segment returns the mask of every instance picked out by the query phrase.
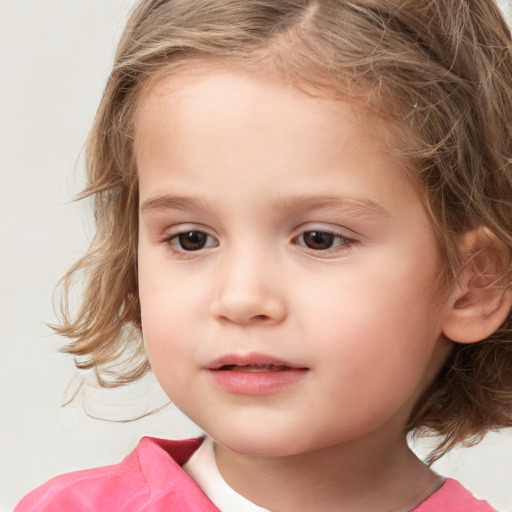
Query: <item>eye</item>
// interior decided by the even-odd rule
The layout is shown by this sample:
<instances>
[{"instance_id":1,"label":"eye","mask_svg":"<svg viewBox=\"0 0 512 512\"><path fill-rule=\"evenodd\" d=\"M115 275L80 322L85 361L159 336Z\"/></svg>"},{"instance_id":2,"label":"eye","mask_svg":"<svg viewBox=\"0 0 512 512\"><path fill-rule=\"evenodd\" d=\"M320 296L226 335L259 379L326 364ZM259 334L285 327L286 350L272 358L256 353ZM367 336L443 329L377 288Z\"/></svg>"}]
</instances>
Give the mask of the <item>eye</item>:
<instances>
[{"instance_id":1,"label":"eye","mask_svg":"<svg viewBox=\"0 0 512 512\"><path fill-rule=\"evenodd\" d=\"M315 231L307 231L303 233L296 239L299 244L315 251L328 251L339 246L345 245L349 245L355 241L339 234L327 231L313 230Z\"/></svg>"},{"instance_id":2,"label":"eye","mask_svg":"<svg viewBox=\"0 0 512 512\"><path fill-rule=\"evenodd\" d=\"M168 243L176 249L189 252L196 251L206 248L216 246L217 244L216 240L211 236L201 231L188 231L186 232L179 233L167 239Z\"/></svg>"}]
</instances>

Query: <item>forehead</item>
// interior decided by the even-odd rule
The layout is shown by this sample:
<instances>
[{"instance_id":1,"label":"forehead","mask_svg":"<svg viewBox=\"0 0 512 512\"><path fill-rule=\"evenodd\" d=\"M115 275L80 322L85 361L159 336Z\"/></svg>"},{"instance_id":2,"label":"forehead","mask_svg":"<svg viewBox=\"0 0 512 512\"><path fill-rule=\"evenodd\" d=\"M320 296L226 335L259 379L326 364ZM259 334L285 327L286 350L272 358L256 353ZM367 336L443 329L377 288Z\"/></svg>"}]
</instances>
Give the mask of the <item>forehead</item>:
<instances>
[{"instance_id":1,"label":"forehead","mask_svg":"<svg viewBox=\"0 0 512 512\"><path fill-rule=\"evenodd\" d=\"M312 128L307 135L309 139L324 139L327 143L334 135L338 137L336 144L340 145L339 133L335 134L324 128L338 117L349 118L353 126L358 126L361 135L365 134L382 153L396 157L395 144L397 125L385 119L359 100L351 99L340 100L327 89L312 91L302 89L296 81L292 83L269 63L264 70L264 63L239 63L219 60L209 61L200 60L169 67L164 67L147 82L141 93L135 118L135 148L137 153L155 142L153 135L147 137L156 123L167 126L172 125L176 119L180 118L180 126L175 126L177 136L184 135L187 129L203 127L209 130L210 119L215 118L215 124L246 126L279 126L280 130L295 131L297 144L302 142L300 133L304 126ZM172 115L162 114L164 106ZM187 124L182 123L186 117Z\"/></svg>"},{"instance_id":2,"label":"forehead","mask_svg":"<svg viewBox=\"0 0 512 512\"><path fill-rule=\"evenodd\" d=\"M201 61L183 64L177 69L164 69L147 84L140 99L135 125L135 153L139 175L149 166L164 168L186 168L191 178L196 170L202 182L208 177L200 172L205 166L211 169L210 178L215 179L214 167L230 168L235 165L246 167L254 171L261 169L287 169L290 165L295 167L297 179L301 168L309 166L311 171L321 167L328 170L332 179L338 179L337 158L342 152L350 156L361 173L367 172L365 160L369 150L380 159L402 173L402 163L394 150L395 126L356 103L306 93L271 69L266 73L228 62ZM233 169L233 181L244 174L239 166ZM257 181L259 172L251 172L251 181ZM167 179L177 179L177 172L167 174ZM276 172L276 181L280 173Z\"/></svg>"}]
</instances>

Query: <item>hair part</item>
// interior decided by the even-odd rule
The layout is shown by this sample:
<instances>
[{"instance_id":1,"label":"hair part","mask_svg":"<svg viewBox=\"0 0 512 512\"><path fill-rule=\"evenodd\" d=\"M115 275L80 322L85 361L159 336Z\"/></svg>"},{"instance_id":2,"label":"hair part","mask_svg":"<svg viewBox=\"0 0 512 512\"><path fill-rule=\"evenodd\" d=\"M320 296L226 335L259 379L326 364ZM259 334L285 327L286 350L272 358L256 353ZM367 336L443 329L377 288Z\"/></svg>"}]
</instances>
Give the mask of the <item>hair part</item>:
<instances>
[{"instance_id":1,"label":"hair part","mask_svg":"<svg viewBox=\"0 0 512 512\"><path fill-rule=\"evenodd\" d=\"M386 119L394 137L394 147L420 191L435 228L446 269L440 276L439 289L450 287L464 266L456 242L461 233L484 226L501 242L507 254L502 277L510 287L512 272L512 77L511 34L494 0L448 2L401 0L144 0L135 8L122 37L86 149L88 185L80 197L93 197L97 230L87 254L64 276L62 320L56 331L72 340L64 350L74 355L78 368L96 368L101 385L115 386L138 379L151 369L143 350L137 282L138 182L133 152L135 121L141 96L158 73L171 73L195 60L225 60L263 73L269 61L282 77L308 93L357 101ZM502 327L486 340L469 345L456 344L444 367L414 409L407 430L420 429L438 433L442 438L436 457L458 443L478 440L490 429L512 426L512 322L510 315ZM78 276L83 279L84 293L80 309L72 314L67 307L67 294ZM136 347L130 364L115 365L127 347Z\"/></svg>"}]
</instances>

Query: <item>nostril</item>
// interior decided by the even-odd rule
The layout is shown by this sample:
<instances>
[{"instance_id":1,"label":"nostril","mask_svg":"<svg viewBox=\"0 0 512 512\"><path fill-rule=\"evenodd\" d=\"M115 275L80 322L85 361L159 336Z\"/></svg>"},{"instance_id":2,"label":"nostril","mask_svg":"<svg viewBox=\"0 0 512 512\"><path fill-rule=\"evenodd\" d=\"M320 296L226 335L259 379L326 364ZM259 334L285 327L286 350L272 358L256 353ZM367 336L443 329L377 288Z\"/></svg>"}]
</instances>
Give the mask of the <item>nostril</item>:
<instances>
[{"instance_id":1,"label":"nostril","mask_svg":"<svg viewBox=\"0 0 512 512\"><path fill-rule=\"evenodd\" d=\"M272 296L271 294L255 293L245 295L225 292L212 302L210 309L213 316L221 321L228 321L240 324L256 323L261 324L267 324L275 322L280 322L286 315L286 307L284 302L281 297Z\"/></svg>"}]
</instances>

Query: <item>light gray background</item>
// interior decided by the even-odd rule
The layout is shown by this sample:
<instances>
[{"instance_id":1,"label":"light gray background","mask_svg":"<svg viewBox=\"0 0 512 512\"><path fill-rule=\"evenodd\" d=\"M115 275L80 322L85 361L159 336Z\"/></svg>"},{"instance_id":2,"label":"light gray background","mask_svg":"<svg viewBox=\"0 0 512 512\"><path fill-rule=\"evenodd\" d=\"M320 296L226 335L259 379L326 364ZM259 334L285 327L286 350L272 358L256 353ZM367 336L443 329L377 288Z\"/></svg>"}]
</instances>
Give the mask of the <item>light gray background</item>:
<instances>
[{"instance_id":1,"label":"light gray background","mask_svg":"<svg viewBox=\"0 0 512 512\"><path fill-rule=\"evenodd\" d=\"M118 419L138 415L165 403L165 398L150 378L133 387L115 391L99 392L86 386L86 393L73 405L63 409L59 406L76 386L77 378L71 359L57 350L62 343L44 323L55 321L52 305L53 288L66 269L83 251L90 231L86 204L69 202L83 184L82 145L94 115L111 62L114 49L133 0L0 0L0 251L1 257L0 288L2 292L0 312L0 512L8 512L26 492L55 475L77 469L117 462L130 451L142 435L177 438L197 435L198 429L171 406L159 413L131 423L108 422L91 419L83 411L82 402L92 414ZM512 433L491 435L476 448L456 451L435 466L439 472L459 479L477 495L487 499L502 512L512 511ZM510 15L512 4L507 0L501 3Z\"/></svg>"}]
</instances>

